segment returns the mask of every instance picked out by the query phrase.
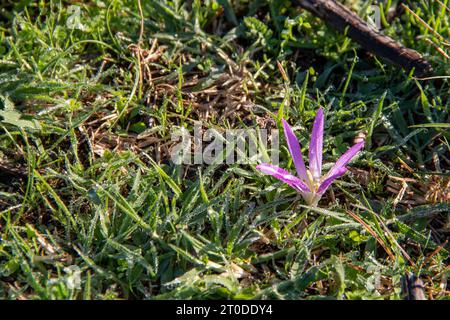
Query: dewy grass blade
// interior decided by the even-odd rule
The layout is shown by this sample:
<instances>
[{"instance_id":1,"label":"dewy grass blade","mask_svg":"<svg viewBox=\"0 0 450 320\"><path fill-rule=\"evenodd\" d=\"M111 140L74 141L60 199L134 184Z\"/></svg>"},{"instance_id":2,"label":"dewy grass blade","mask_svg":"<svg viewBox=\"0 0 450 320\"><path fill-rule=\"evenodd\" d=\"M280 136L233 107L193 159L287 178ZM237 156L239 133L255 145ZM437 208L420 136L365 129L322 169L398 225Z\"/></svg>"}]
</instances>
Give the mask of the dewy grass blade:
<instances>
[{"instance_id":1,"label":"dewy grass blade","mask_svg":"<svg viewBox=\"0 0 450 320\"><path fill-rule=\"evenodd\" d=\"M181 190L174 180L165 172L164 171L153 159L149 158L150 161L154 168L155 168L162 179L172 190L178 197L180 196L182 192Z\"/></svg>"}]
</instances>

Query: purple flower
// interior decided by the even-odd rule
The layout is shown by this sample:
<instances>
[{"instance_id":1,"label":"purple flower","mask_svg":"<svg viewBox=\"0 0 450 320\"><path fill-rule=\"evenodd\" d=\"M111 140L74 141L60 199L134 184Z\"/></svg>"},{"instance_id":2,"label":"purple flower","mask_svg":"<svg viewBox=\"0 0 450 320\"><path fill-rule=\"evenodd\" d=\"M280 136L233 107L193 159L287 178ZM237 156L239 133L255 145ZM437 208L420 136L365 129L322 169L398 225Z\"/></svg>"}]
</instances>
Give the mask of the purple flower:
<instances>
[{"instance_id":1,"label":"purple flower","mask_svg":"<svg viewBox=\"0 0 450 320\"><path fill-rule=\"evenodd\" d=\"M309 169L306 169L301 152L299 141L286 121L282 118L285 136L298 176L293 175L281 168L265 163L259 165L255 168L262 172L271 175L277 179L287 184L298 191L309 205L316 206L324 193L334 180L345 174L347 170L346 166L350 161L364 146L364 141L357 143L344 153L324 177L322 174L322 152L323 144L324 116L323 109L319 108L313 126L312 135L309 150Z\"/></svg>"}]
</instances>

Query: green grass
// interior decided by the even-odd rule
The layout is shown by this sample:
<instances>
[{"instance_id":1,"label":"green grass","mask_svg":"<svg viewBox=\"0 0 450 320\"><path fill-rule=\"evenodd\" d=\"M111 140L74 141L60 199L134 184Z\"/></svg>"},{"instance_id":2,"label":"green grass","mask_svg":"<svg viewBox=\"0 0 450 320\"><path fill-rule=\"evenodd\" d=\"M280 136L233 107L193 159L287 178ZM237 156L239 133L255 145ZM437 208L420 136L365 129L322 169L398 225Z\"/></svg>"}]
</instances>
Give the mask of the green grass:
<instances>
[{"instance_id":1,"label":"green grass","mask_svg":"<svg viewBox=\"0 0 450 320\"><path fill-rule=\"evenodd\" d=\"M450 89L447 78L421 80L365 52L358 45L327 27L323 22L283 0L263 1L142 1L144 29L141 55L137 54L141 21L137 0L52 1L10 0L0 4L0 299L212 299L216 298L235 299L400 299L400 281L407 270L417 273L424 280L427 298L444 299L449 297L448 281L449 187L449 121ZM284 117L292 124L307 154L310 129L315 112L321 105L326 111L324 162L333 163L353 142L355 135L366 135L366 148L351 165L351 172L334 184L315 209L307 207L295 191L255 171L255 164L181 166L169 161L170 133L180 127L192 131L196 120L205 128L228 129L275 127L269 120ZM392 20L383 19L383 32L422 53L433 65L435 76L448 76L450 63L436 47L448 53L450 13L436 1L406 1L407 5L432 28L432 32L409 13L400 11ZM294 168L282 139L280 165L293 172ZM368 1L345 1L347 5L365 17ZM390 1L382 8L385 13L398 2ZM70 7L70 3L80 7L80 16ZM287 77L283 78L276 61L284 68ZM440 1L449 8L449 0Z\"/></svg>"}]
</instances>

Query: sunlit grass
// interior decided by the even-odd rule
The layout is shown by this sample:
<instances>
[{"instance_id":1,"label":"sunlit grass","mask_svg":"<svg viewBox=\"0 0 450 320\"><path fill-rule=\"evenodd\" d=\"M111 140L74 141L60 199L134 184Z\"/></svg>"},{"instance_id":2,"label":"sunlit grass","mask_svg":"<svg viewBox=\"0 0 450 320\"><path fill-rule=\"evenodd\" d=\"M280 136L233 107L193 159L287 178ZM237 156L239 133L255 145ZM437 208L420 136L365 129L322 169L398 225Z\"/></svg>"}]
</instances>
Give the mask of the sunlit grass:
<instances>
[{"instance_id":1,"label":"sunlit grass","mask_svg":"<svg viewBox=\"0 0 450 320\"><path fill-rule=\"evenodd\" d=\"M139 45L141 19L136 0L97 1L93 0L71 7L58 1L6 1L1 12L0 36L0 299L116 299L211 298L350 299L400 299L400 280L407 270L420 275L425 284L427 298L448 298L448 280L449 184L449 79L420 80L368 54L342 34L338 34L305 11L292 7L289 1L259 1L221 7L216 1L142 1L144 34ZM308 207L295 191L256 171L256 164L177 165L170 161L171 133L182 126L192 132L199 120L203 129L277 128L277 121L287 118L307 155L312 123L319 107L325 108L324 166L335 162L360 136L366 138L366 147L350 167L350 173L330 187L316 208ZM384 32L423 54L432 64L436 76L447 76L450 64L439 48L448 53L449 26L448 2L406 1L407 6L428 23L424 25L412 14L399 10L397 16L384 20ZM279 165L292 173L296 171L282 140ZM350 1L355 9L365 13L358 1Z\"/></svg>"}]
</instances>

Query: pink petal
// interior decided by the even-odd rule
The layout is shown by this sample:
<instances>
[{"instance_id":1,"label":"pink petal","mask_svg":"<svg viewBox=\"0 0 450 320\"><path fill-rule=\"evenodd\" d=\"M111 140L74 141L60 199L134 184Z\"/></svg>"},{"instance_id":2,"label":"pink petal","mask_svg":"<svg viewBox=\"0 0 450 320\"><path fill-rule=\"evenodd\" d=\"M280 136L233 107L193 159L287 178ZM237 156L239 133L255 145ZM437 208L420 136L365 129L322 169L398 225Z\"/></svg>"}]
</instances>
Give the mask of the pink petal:
<instances>
[{"instance_id":1,"label":"pink petal","mask_svg":"<svg viewBox=\"0 0 450 320\"><path fill-rule=\"evenodd\" d=\"M321 175L322 163L323 136L324 128L324 115L323 110L324 109L320 108L317 113L313 126L310 145L309 152L309 167L312 175L316 180L320 179Z\"/></svg>"},{"instance_id":2,"label":"pink petal","mask_svg":"<svg viewBox=\"0 0 450 320\"><path fill-rule=\"evenodd\" d=\"M336 172L332 175L327 175L327 177L320 185L317 191L318 194L323 194L332 183L334 180L340 177L346 173L347 169L346 167L342 167L335 171Z\"/></svg>"},{"instance_id":3,"label":"pink petal","mask_svg":"<svg viewBox=\"0 0 450 320\"><path fill-rule=\"evenodd\" d=\"M300 145L297 138L289 125L283 118L282 121L285 135L289 150L291 155L298 175L303 181L307 181L307 176L306 169L301 152Z\"/></svg>"},{"instance_id":4,"label":"pink petal","mask_svg":"<svg viewBox=\"0 0 450 320\"><path fill-rule=\"evenodd\" d=\"M302 192L311 192L307 185L303 182L297 177L291 174L285 170L281 168L265 163L256 166L256 169L266 174L268 174L285 183L286 183L295 189Z\"/></svg>"},{"instance_id":5,"label":"pink petal","mask_svg":"<svg viewBox=\"0 0 450 320\"><path fill-rule=\"evenodd\" d=\"M328 177L335 175L341 168L345 167L356 154L362 149L364 145L364 141L362 141L354 145L341 156L332 168L327 174L327 178Z\"/></svg>"}]
</instances>

